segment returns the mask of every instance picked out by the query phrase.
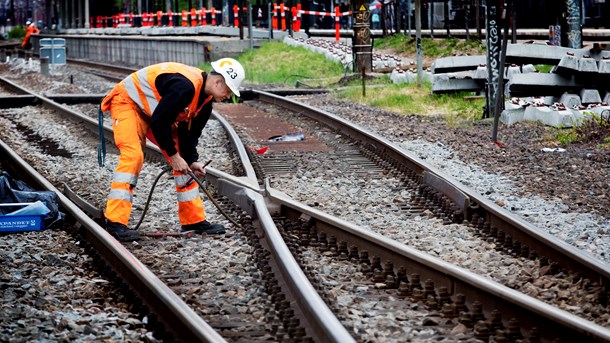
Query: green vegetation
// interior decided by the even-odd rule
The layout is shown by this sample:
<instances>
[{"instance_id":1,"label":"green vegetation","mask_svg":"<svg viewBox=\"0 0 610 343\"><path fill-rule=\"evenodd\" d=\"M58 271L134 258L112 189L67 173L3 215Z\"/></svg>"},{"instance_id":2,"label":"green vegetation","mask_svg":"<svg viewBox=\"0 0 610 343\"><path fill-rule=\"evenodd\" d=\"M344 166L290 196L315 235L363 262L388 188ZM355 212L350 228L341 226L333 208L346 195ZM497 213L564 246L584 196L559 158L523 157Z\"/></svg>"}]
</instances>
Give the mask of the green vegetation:
<instances>
[{"instance_id":1,"label":"green vegetation","mask_svg":"<svg viewBox=\"0 0 610 343\"><path fill-rule=\"evenodd\" d=\"M556 140L559 144L563 145L567 145L573 143L575 143L581 141L581 139L577 133L572 129L561 129L556 132L556 133L552 139L552 140Z\"/></svg>"},{"instance_id":2,"label":"green vegetation","mask_svg":"<svg viewBox=\"0 0 610 343\"><path fill-rule=\"evenodd\" d=\"M610 136L609 136L603 139L603 141L605 143L601 143L597 145L598 148L603 149L610 149Z\"/></svg>"},{"instance_id":3,"label":"green vegetation","mask_svg":"<svg viewBox=\"0 0 610 343\"><path fill-rule=\"evenodd\" d=\"M462 40L455 38L442 39L422 38L422 54L427 57L444 57L451 56L457 52L473 55L481 55L485 54L485 42L481 40ZM387 49L399 54L416 54L416 46L414 38L406 35L393 35L382 38L374 39L374 49Z\"/></svg>"},{"instance_id":4,"label":"green vegetation","mask_svg":"<svg viewBox=\"0 0 610 343\"><path fill-rule=\"evenodd\" d=\"M238 59L243 65L246 72L248 82L258 84L278 84L295 85L297 80L311 87L328 86L339 81L346 71L340 63L333 62L325 58L323 55L311 52L302 47L292 47L279 42L270 42L264 44L258 49L248 51L241 55Z\"/></svg>"},{"instance_id":5,"label":"green vegetation","mask_svg":"<svg viewBox=\"0 0 610 343\"><path fill-rule=\"evenodd\" d=\"M583 122L578 126L567 128L553 130L551 134L547 136L545 140L550 141L554 141L562 145L567 145L575 143L584 143L582 144L592 143L596 144L597 148L604 149L610 149L610 118L604 118L591 112L590 111L591 118Z\"/></svg>"},{"instance_id":6,"label":"green vegetation","mask_svg":"<svg viewBox=\"0 0 610 343\"><path fill-rule=\"evenodd\" d=\"M538 72L543 73L550 73L554 66L553 65L539 64L534 66Z\"/></svg>"},{"instance_id":7,"label":"green vegetation","mask_svg":"<svg viewBox=\"0 0 610 343\"><path fill-rule=\"evenodd\" d=\"M338 97L351 101L375 107L392 112L405 115L414 114L444 118L448 125L453 126L468 124L480 119L485 101L484 99L476 99L466 102L464 98L473 94L467 92L452 94L435 95L430 93L431 84L425 84L419 89L416 84L392 84L386 76L386 83L383 87L383 92L378 91L379 84L369 86L367 82L366 97L362 96L361 82L352 82L352 86L338 92Z\"/></svg>"},{"instance_id":8,"label":"green vegetation","mask_svg":"<svg viewBox=\"0 0 610 343\"><path fill-rule=\"evenodd\" d=\"M21 26L16 26L10 31L9 32L9 39L20 39L24 37L26 32L25 28Z\"/></svg>"},{"instance_id":9,"label":"green vegetation","mask_svg":"<svg viewBox=\"0 0 610 343\"><path fill-rule=\"evenodd\" d=\"M340 63L332 62L320 54L314 53L299 47L292 47L282 43L274 42L264 43L260 48L248 51L236 58L242 63L246 71L246 82L253 84L278 84L284 86L293 86L298 82L302 85L313 87L328 87L332 89L337 89L337 96L351 102L361 103L399 114L409 115L413 114L445 118L448 124L454 126L472 123L481 118L485 99L475 99L471 101L465 101L464 97L472 95L471 93L460 93L448 95L433 95L430 91L431 84L424 84L421 89L414 84L393 84L387 75L366 81L366 97L362 97L362 80L357 76L353 81L345 83L346 70ZM203 66L207 71L211 67L209 65ZM458 40L448 40L453 42Z\"/></svg>"}]
</instances>

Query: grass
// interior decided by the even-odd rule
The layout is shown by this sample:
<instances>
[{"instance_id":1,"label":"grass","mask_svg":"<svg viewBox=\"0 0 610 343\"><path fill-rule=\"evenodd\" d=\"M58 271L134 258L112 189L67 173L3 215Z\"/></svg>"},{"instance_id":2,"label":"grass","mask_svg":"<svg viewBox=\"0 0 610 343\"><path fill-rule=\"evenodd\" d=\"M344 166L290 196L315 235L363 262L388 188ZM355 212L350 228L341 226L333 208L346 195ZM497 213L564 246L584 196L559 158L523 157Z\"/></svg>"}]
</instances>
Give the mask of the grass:
<instances>
[{"instance_id":1,"label":"grass","mask_svg":"<svg viewBox=\"0 0 610 343\"><path fill-rule=\"evenodd\" d=\"M554 66L553 65L539 64L534 66L538 72L543 73L550 73Z\"/></svg>"},{"instance_id":2,"label":"grass","mask_svg":"<svg viewBox=\"0 0 610 343\"><path fill-rule=\"evenodd\" d=\"M610 149L610 136L603 138L603 143L598 144L597 147L601 149Z\"/></svg>"},{"instance_id":3,"label":"grass","mask_svg":"<svg viewBox=\"0 0 610 343\"><path fill-rule=\"evenodd\" d=\"M580 142L582 139L573 129L562 129L557 131L555 135L553 140L556 140L559 144L564 145L568 145L574 143Z\"/></svg>"},{"instance_id":4,"label":"grass","mask_svg":"<svg viewBox=\"0 0 610 343\"><path fill-rule=\"evenodd\" d=\"M567 128L563 128L552 130L550 134L545 137L545 141L554 142L564 146L576 143L593 144L598 148L603 149L610 149L610 118L604 118L594 114L591 118L584 121L578 126Z\"/></svg>"},{"instance_id":5,"label":"grass","mask_svg":"<svg viewBox=\"0 0 610 343\"><path fill-rule=\"evenodd\" d=\"M456 52L465 53L472 55L481 55L485 54L485 43L481 40L462 40L455 38L440 39L422 38L422 53L424 56L437 58L451 56ZM400 54L416 54L416 46L414 38L404 35L392 35L387 37L374 39L374 48L381 49L388 49Z\"/></svg>"},{"instance_id":6,"label":"grass","mask_svg":"<svg viewBox=\"0 0 610 343\"><path fill-rule=\"evenodd\" d=\"M420 115L444 118L449 126L469 125L482 117L484 98L465 102L464 98L472 93L460 93L448 95L433 95L430 91L431 84L424 84L421 89L414 84L393 84L387 76L366 81L366 97L362 97L362 80L351 81L345 88L339 88L341 79L346 73L344 67L339 63L328 60L323 55L311 52L301 47L292 47L280 42L269 42L256 49L247 51L237 58L244 67L246 74L246 82L252 84L272 84L284 86L293 86L298 82L313 87L326 87L338 89L337 96L347 101L364 104L402 115ZM447 54L452 51L464 50L477 51L481 48L477 42L464 42L457 39L436 40L424 39L425 53ZM408 47L406 43L409 38L402 35L398 35L376 40L375 45ZM208 64L202 67L209 71Z\"/></svg>"},{"instance_id":7,"label":"grass","mask_svg":"<svg viewBox=\"0 0 610 343\"><path fill-rule=\"evenodd\" d=\"M430 84L425 84L419 89L416 84L392 84L386 76L387 84L382 84L383 92L376 90L381 86L367 87L365 95L363 98L361 82L353 82L350 87L338 92L338 97L350 101L379 108L394 113L406 115L414 114L419 115L444 118L449 126L467 125L476 121L482 117L482 111L485 103L485 99L477 99L465 102L464 97L472 94L466 92L451 94L435 95L430 93Z\"/></svg>"},{"instance_id":8,"label":"grass","mask_svg":"<svg viewBox=\"0 0 610 343\"><path fill-rule=\"evenodd\" d=\"M292 47L280 42L270 42L264 44L258 49L248 51L240 56L238 60L242 63L246 72L248 82L256 84L280 84L293 85L298 81L304 82L308 85L316 87L321 86L327 86L338 81L343 75L345 71L341 64L326 59L323 55L311 52L301 47Z\"/></svg>"}]
</instances>

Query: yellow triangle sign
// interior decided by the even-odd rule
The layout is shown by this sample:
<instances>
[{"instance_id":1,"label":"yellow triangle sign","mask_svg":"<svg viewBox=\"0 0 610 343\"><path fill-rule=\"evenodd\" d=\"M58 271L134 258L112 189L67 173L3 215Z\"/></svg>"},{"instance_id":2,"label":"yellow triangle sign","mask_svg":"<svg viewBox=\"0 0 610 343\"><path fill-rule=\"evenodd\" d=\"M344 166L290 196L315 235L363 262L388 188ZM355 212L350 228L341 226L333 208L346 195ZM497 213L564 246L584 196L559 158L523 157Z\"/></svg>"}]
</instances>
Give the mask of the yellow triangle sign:
<instances>
[{"instance_id":1,"label":"yellow triangle sign","mask_svg":"<svg viewBox=\"0 0 610 343\"><path fill-rule=\"evenodd\" d=\"M359 11L366 11L366 9L364 5L361 5L360 9L359 7Z\"/></svg>"}]
</instances>

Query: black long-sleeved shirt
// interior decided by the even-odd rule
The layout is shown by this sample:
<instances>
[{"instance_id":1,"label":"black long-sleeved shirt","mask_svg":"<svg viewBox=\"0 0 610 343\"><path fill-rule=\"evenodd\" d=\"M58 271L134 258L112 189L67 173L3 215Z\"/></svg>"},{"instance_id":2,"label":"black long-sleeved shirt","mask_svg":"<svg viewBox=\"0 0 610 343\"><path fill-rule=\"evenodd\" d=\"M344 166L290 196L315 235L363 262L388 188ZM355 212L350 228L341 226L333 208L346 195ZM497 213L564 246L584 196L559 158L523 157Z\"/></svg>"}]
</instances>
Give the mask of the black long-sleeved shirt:
<instances>
[{"instance_id":1,"label":"black long-sleeved shirt","mask_svg":"<svg viewBox=\"0 0 610 343\"><path fill-rule=\"evenodd\" d=\"M189 79L182 75L177 73L160 74L155 81L155 85L161 97L158 105L152 114L150 125L154 137L161 149L166 152L169 157L179 151L176 149L172 134L172 127L175 122L177 117L190 103L195 95L195 89L193 84ZM177 127L179 150L180 154L188 165L198 160L197 146L199 138L203 129L208 121L212 111L212 100L202 108L197 116L191 120L190 130L188 122L179 122ZM202 104L207 97L202 88L198 102L198 109ZM204 85L208 75L203 71Z\"/></svg>"}]
</instances>

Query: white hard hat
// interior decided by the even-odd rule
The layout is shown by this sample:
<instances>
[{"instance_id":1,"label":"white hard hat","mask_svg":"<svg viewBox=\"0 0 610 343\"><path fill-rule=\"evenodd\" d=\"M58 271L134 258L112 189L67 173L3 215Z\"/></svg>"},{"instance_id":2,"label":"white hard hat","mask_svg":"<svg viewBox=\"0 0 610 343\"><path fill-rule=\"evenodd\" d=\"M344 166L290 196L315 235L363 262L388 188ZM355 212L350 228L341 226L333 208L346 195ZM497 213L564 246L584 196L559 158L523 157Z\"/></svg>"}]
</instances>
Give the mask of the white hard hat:
<instances>
[{"instance_id":1,"label":"white hard hat","mask_svg":"<svg viewBox=\"0 0 610 343\"><path fill-rule=\"evenodd\" d=\"M237 60L230 58L223 58L218 60L211 63L213 70L224 77L225 82L230 89L235 95L239 97L240 95L239 89L240 85L245 78L245 74L244 70L242 66Z\"/></svg>"},{"instance_id":2,"label":"white hard hat","mask_svg":"<svg viewBox=\"0 0 610 343\"><path fill-rule=\"evenodd\" d=\"M28 20L27 22L26 20L26 25L30 25L31 23L32 22Z\"/></svg>"}]
</instances>

